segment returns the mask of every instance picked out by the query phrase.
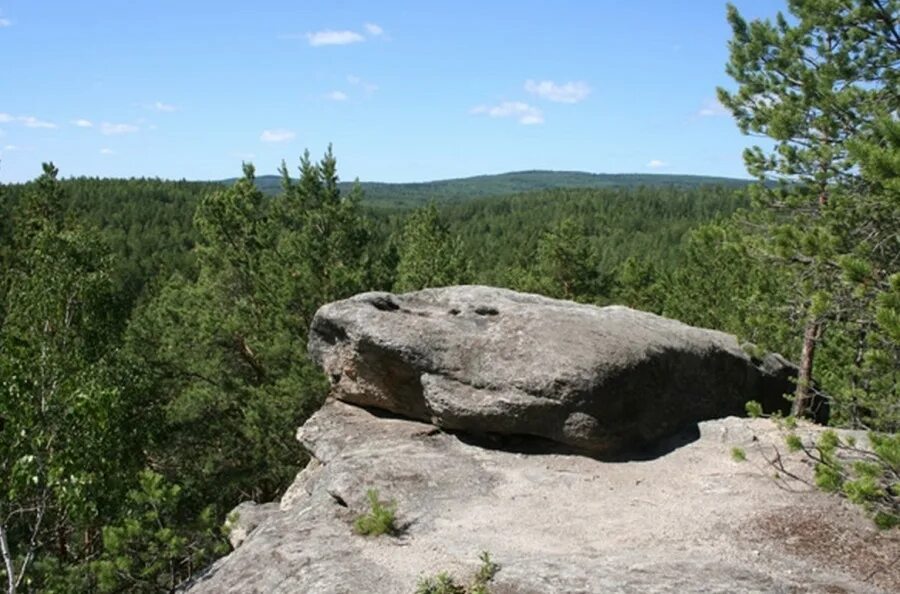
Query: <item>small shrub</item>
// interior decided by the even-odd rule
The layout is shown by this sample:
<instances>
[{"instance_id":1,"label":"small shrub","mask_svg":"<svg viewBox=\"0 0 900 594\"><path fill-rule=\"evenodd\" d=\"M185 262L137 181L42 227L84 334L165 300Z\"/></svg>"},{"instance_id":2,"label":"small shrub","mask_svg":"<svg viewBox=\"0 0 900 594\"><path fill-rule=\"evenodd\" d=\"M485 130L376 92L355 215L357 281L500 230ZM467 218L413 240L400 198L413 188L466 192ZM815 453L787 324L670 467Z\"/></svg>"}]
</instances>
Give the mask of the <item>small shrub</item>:
<instances>
[{"instance_id":1,"label":"small shrub","mask_svg":"<svg viewBox=\"0 0 900 594\"><path fill-rule=\"evenodd\" d=\"M466 586L457 583L453 577L447 572L441 572L433 577L424 577L419 580L415 594L491 594L487 586L499 570L499 565L492 561L488 552L484 550L479 556L481 565L470 583Z\"/></svg>"},{"instance_id":2,"label":"small shrub","mask_svg":"<svg viewBox=\"0 0 900 594\"><path fill-rule=\"evenodd\" d=\"M801 438L792 431L798 427L796 418L791 416L783 418L776 414L769 416L785 434L785 442L789 451L803 453L813 464L814 473L812 482L786 468L780 452L776 449L773 457L765 459L775 470L775 479L788 478L813 485L826 492L836 494L863 508L879 528L886 529L900 526L900 434L869 432L870 449L859 447L853 435L842 439L836 431L829 429L822 432L815 444L805 444ZM746 404L747 413L752 417L763 416L760 404L752 401ZM733 460L740 461L746 460L746 454L742 449L734 447L731 452Z\"/></svg>"},{"instance_id":3,"label":"small shrub","mask_svg":"<svg viewBox=\"0 0 900 594\"><path fill-rule=\"evenodd\" d=\"M367 492L367 496L370 506L370 511L356 519L354 526L355 531L359 534L364 535L378 536L386 534L394 534L397 530L395 525L396 513L396 504L392 501L386 504L380 501L378 495L378 491L370 488Z\"/></svg>"},{"instance_id":4,"label":"small shrub","mask_svg":"<svg viewBox=\"0 0 900 594\"><path fill-rule=\"evenodd\" d=\"M426 577L421 579L417 584L416 594L467 594L466 589L454 581L453 577L446 572L442 572L433 577Z\"/></svg>"},{"instance_id":5,"label":"small shrub","mask_svg":"<svg viewBox=\"0 0 900 594\"><path fill-rule=\"evenodd\" d=\"M763 410L762 406L759 402L755 401L748 401L745 405L745 409L748 415L752 418L758 418L763 416Z\"/></svg>"}]
</instances>

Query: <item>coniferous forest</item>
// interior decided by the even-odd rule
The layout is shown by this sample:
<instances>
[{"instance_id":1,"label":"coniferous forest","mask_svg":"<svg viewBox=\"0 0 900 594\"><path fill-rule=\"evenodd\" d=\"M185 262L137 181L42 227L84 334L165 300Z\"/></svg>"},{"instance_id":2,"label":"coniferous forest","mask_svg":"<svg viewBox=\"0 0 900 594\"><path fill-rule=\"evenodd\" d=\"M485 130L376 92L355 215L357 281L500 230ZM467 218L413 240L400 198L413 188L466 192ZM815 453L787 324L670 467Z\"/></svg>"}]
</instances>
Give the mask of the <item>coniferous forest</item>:
<instances>
[{"instance_id":1,"label":"coniferous forest","mask_svg":"<svg viewBox=\"0 0 900 594\"><path fill-rule=\"evenodd\" d=\"M794 20L746 21L732 8L727 15L733 32L727 69L737 86L718 95L743 131L769 137L773 150L749 149L744 158L757 183L654 183L642 178L602 187L460 187L419 193L414 185L372 201L360 185L341 183L333 150L283 165L279 187L259 187L252 164L230 183L64 177L66 163L46 164L32 182L0 187L0 535L4 562L0 570L9 592L169 592L229 550L222 523L241 500L271 501L280 495L307 460L294 431L326 398L327 382L305 355L308 326L319 305L366 291L404 291L455 284L489 284L597 305L622 304L735 334L753 350L780 352L800 367L793 412L802 417L816 398L828 399L831 425L881 431L896 440L900 422L900 46L897 3L860 2L792 2Z\"/></svg>"}]
</instances>

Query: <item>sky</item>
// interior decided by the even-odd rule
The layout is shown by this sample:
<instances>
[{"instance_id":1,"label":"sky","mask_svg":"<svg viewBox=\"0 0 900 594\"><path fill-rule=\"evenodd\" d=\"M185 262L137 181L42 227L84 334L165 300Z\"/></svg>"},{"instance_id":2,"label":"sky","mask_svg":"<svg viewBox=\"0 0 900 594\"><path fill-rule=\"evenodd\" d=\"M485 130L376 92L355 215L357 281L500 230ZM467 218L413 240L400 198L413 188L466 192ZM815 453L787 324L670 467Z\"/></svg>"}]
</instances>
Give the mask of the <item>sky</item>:
<instances>
[{"instance_id":1,"label":"sky","mask_svg":"<svg viewBox=\"0 0 900 594\"><path fill-rule=\"evenodd\" d=\"M318 158L332 142L341 178L368 181L410 182L533 169L574 170L602 173L670 173L747 177L740 153L757 139L745 137L715 98L716 86L733 87L725 72L730 34L724 3L716 0L447 1L179 0L0 0L0 182L21 182L38 176L41 162L53 160L63 176L140 177L215 179L239 176L243 160L255 163L258 174L275 173L282 160L294 171L305 148ZM784 6L781 0L734 0L746 18L771 17Z\"/></svg>"}]
</instances>

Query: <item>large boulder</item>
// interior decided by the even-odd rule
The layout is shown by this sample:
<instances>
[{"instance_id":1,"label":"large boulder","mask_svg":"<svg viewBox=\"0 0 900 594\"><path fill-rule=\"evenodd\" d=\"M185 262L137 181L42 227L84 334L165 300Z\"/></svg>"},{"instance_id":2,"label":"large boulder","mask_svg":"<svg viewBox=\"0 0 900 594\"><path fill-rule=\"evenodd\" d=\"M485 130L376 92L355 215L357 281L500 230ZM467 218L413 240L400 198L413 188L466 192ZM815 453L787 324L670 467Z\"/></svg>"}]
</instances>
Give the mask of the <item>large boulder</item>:
<instances>
[{"instance_id":1,"label":"large boulder","mask_svg":"<svg viewBox=\"0 0 900 594\"><path fill-rule=\"evenodd\" d=\"M762 361L753 360L730 334L692 327L673 320L619 306L597 307L483 286L459 286L402 294L368 293L321 307L311 325L309 352L331 379L334 396L349 403L381 409L463 433L537 436L600 455L650 444L692 422L742 413L747 400L759 400L767 410L783 409L793 370L787 362L774 356Z\"/></svg>"}]
</instances>

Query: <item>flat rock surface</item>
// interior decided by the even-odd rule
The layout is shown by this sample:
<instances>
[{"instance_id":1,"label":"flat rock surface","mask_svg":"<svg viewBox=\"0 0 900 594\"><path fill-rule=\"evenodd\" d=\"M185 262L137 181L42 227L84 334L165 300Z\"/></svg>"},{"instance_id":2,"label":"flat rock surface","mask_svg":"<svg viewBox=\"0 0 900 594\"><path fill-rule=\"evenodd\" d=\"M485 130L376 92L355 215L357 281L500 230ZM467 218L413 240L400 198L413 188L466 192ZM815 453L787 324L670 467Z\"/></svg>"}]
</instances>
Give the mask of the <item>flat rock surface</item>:
<instances>
[{"instance_id":1,"label":"flat rock surface","mask_svg":"<svg viewBox=\"0 0 900 594\"><path fill-rule=\"evenodd\" d=\"M492 594L641 592L900 592L898 532L878 533L855 507L799 484L778 484L762 456L781 438L771 421L733 418L704 422L655 456L611 462L578 455L523 453L466 442L427 423L387 417L332 399L299 430L299 437L316 459L298 478L280 503L231 555L219 561L190 591L196 593L413 593L420 578L447 570L463 583L477 570L479 553L486 550L501 567L490 587ZM370 487L396 502L400 535L363 538L353 533L352 520L367 509L365 494ZM729 454L734 445L747 449L748 462L735 462ZM787 458L796 472L810 472L799 459Z\"/></svg>"},{"instance_id":2,"label":"flat rock surface","mask_svg":"<svg viewBox=\"0 0 900 594\"><path fill-rule=\"evenodd\" d=\"M403 294L367 293L321 307L311 325L309 352L332 380L334 396L348 402L383 409L445 428L473 433L538 436L595 453L612 453L669 436L687 423L741 413L748 400L760 400L768 411L785 405L782 395L793 390L787 378L796 372L777 355L757 362L740 348L734 335L692 327L673 320L619 306L601 308L489 287L459 286Z\"/></svg>"}]
</instances>

